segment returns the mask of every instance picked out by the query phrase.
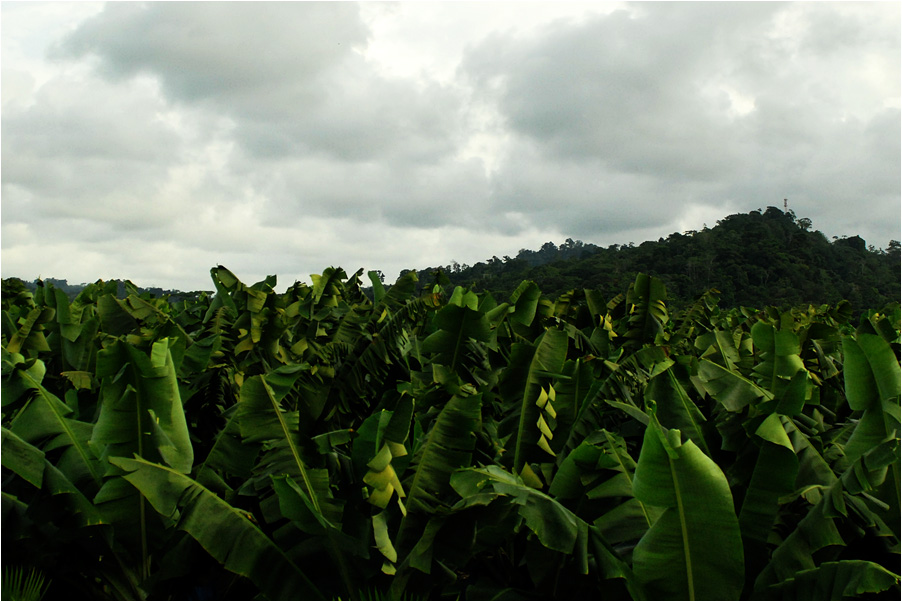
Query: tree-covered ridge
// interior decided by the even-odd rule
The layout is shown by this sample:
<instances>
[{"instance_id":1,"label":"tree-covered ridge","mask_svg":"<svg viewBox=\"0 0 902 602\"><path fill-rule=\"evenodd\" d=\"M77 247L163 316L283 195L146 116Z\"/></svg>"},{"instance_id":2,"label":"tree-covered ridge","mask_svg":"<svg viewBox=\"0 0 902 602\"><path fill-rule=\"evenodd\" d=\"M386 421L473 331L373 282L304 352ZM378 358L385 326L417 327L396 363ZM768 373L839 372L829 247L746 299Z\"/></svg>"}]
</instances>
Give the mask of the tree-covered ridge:
<instances>
[{"instance_id":1,"label":"tree-covered ridge","mask_svg":"<svg viewBox=\"0 0 902 602\"><path fill-rule=\"evenodd\" d=\"M412 272L386 288L372 271L372 298L363 294L361 275L330 268L277 294L275 276L248 286L221 265L210 270L216 293L175 302L133 290L119 299L116 283L95 282L72 300L48 283L31 292L5 285L2 304L3 549L3 563L35 567L50 579L49 598L124 599L451 599L850 599L899 595L900 306L851 318L850 304L721 310L712 290L679 312L668 305L663 281L642 273L612 298L588 288L549 298L527 280L506 298L438 284L421 291Z\"/></svg>"},{"instance_id":2,"label":"tree-covered ridge","mask_svg":"<svg viewBox=\"0 0 902 602\"><path fill-rule=\"evenodd\" d=\"M491 292L498 296L509 296L524 279L536 282L548 295L556 296L575 289L593 289L612 297L630 285L635 274L642 272L659 277L669 290L668 302L679 309L690 304L700 292L713 288L719 290L721 308L778 306L789 307L804 303L837 303L847 299L856 313L900 301L900 241L890 240L885 249L869 245L858 236L829 239L821 232L812 230L812 221L770 206L764 211L730 215L711 228L672 234L657 241L601 247L569 238L560 245L548 241L537 250L520 249L516 256L493 257L471 266L453 261L447 265L416 270L421 286L438 282L469 287L478 292ZM152 287L140 288L127 281L117 281L117 296L126 297L130 291L179 301L199 296L202 291L184 292ZM33 292L41 282L47 282L74 299L87 284L70 285L66 280L50 278L21 284ZM368 285L362 290L372 298L373 291ZM17 286L14 278L6 280L7 286Z\"/></svg>"},{"instance_id":3,"label":"tree-covered ridge","mask_svg":"<svg viewBox=\"0 0 902 602\"><path fill-rule=\"evenodd\" d=\"M515 258L494 259L471 266L441 266L441 271L453 283L502 294L512 292L523 279L535 281L547 294L558 295L572 289L597 289L608 297L627 287L636 273L643 272L660 278L667 286L672 304L681 307L687 305L702 291L712 288L719 289L721 307L793 306L802 303L836 303L847 299L856 312L900 301L900 244L891 240L885 249L869 248L858 235L831 241L819 231L811 231L812 221L770 206L766 210L728 216L709 229L679 233L635 246L631 243L602 248L571 241L559 247L547 242L539 253L522 252ZM420 280L431 281L434 268L419 271Z\"/></svg>"}]
</instances>

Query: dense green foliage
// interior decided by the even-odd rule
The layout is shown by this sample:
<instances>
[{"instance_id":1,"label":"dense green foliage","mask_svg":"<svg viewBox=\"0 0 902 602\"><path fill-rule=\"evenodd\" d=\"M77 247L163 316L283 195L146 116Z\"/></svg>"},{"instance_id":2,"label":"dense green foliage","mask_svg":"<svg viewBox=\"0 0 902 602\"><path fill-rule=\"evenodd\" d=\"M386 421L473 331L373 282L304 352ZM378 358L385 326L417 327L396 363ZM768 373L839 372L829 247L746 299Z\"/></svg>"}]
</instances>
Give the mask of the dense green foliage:
<instances>
[{"instance_id":1,"label":"dense green foliage","mask_svg":"<svg viewBox=\"0 0 902 602\"><path fill-rule=\"evenodd\" d=\"M699 291L715 288L720 291L721 308L740 307L789 306L850 301L854 313L900 301L900 247L898 241L890 241L886 249L869 248L858 235L830 242L820 231L811 231L811 220L771 207L766 210L728 216L709 229L672 234L665 239L645 242L637 246L632 243L601 248L569 239L559 247L550 242L536 252L523 250L514 258L492 259L469 266L452 265L418 271L421 280L431 279L430 274L438 268L455 284L499 294L510 294L524 279L536 282L547 295L556 296L573 289L597 289L607 297L614 296L629 286L635 274L641 272L656 276L664 282L669 292L671 305L680 308L688 306Z\"/></svg>"},{"instance_id":2,"label":"dense green foliage","mask_svg":"<svg viewBox=\"0 0 902 602\"><path fill-rule=\"evenodd\" d=\"M98 280L72 299L48 283L31 292L4 281L2 311L3 563L36 568L49 579L48 598L394 599L793 599L899 597L900 469L900 314L898 304L866 312L853 324L850 304L721 310L713 290L675 314L663 281L641 272L617 295L581 288L547 299L535 283L524 281L504 300L460 287L420 287L413 272L386 288L371 271L372 298L363 293L361 275L331 268L278 294L274 276L248 287L222 266L210 270L216 293L174 301Z\"/></svg>"}]
</instances>

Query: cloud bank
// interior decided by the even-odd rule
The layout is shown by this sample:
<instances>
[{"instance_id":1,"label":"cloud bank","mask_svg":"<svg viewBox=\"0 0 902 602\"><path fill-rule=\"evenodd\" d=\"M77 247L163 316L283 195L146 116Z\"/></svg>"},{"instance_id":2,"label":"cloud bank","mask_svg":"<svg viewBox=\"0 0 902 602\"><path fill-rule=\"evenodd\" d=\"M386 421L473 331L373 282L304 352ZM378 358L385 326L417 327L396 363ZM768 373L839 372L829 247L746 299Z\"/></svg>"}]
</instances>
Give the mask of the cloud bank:
<instances>
[{"instance_id":1,"label":"cloud bank","mask_svg":"<svg viewBox=\"0 0 902 602\"><path fill-rule=\"evenodd\" d=\"M725 3L525 4L170 3L8 4L2 5L2 275L63 277L75 282L117 277L170 288L209 288L207 270L222 262L249 283L275 272L285 285L331 265L382 270L392 279L400 269L479 260L571 237L603 245L653 239L790 198L790 208L829 235L859 234L878 247L900 237L900 6L895 3Z\"/></svg>"}]
</instances>

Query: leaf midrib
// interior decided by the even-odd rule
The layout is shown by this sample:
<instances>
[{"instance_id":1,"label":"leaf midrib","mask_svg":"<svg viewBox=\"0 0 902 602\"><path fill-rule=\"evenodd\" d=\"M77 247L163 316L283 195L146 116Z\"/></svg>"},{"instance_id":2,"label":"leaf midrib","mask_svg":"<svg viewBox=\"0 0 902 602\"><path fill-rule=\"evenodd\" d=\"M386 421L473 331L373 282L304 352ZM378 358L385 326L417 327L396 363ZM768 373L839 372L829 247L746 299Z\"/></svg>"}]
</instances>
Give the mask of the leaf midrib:
<instances>
[{"instance_id":1,"label":"leaf midrib","mask_svg":"<svg viewBox=\"0 0 902 602\"><path fill-rule=\"evenodd\" d=\"M611 447L615 459L620 467L622 473L627 479L630 485L631 491L633 487L633 479L630 474L628 468L619 453L615 442L611 439L611 435L606 430L605 435L607 441ZM637 498L635 498L641 509L646 522L650 528L652 525L652 521L645 504Z\"/></svg>"},{"instance_id":2,"label":"leaf midrib","mask_svg":"<svg viewBox=\"0 0 902 602\"><path fill-rule=\"evenodd\" d=\"M19 370L21 375L32 383L52 413L58 423L69 439L70 445L76 449L83 462L97 485L101 485L102 480L89 458L87 450L83 448L81 444L69 426L66 418L58 413L56 408L49 398L49 394L44 387L24 371Z\"/></svg>"},{"instance_id":3,"label":"leaf midrib","mask_svg":"<svg viewBox=\"0 0 902 602\"><path fill-rule=\"evenodd\" d=\"M283 435L289 446L293 459L298 467L311 500L317 513L322 513L317 497L316 493L310 480L296 445L292 439L290 431L286 422L281 408L268 384L261 378L264 388L279 422Z\"/></svg>"},{"instance_id":4,"label":"leaf midrib","mask_svg":"<svg viewBox=\"0 0 902 602\"><path fill-rule=\"evenodd\" d=\"M685 510L683 503L679 480L677 473L674 459L668 456L675 495L677 503L677 510L679 518L681 530L685 563L685 567L687 579L688 595L689 600L696 600L692 567L692 559L689 544L687 524Z\"/></svg>"}]
</instances>

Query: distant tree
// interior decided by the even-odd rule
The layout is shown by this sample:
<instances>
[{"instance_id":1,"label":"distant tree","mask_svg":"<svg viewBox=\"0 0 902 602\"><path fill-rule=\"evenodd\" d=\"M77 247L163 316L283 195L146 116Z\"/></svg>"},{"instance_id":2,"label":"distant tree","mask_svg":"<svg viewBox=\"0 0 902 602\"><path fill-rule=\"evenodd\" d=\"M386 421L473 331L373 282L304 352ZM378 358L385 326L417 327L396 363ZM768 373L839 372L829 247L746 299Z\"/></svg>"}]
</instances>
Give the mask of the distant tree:
<instances>
[{"instance_id":1,"label":"distant tree","mask_svg":"<svg viewBox=\"0 0 902 602\"><path fill-rule=\"evenodd\" d=\"M864 252L866 249L866 243L860 236L855 236L838 239L835 244L848 247L853 249L857 251Z\"/></svg>"},{"instance_id":2,"label":"distant tree","mask_svg":"<svg viewBox=\"0 0 902 602\"><path fill-rule=\"evenodd\" d=\"M19 294L28 290L24 281L18 278L13 278L2 279L2 299L14 298Z\"/></svg>"}]
</instances>

